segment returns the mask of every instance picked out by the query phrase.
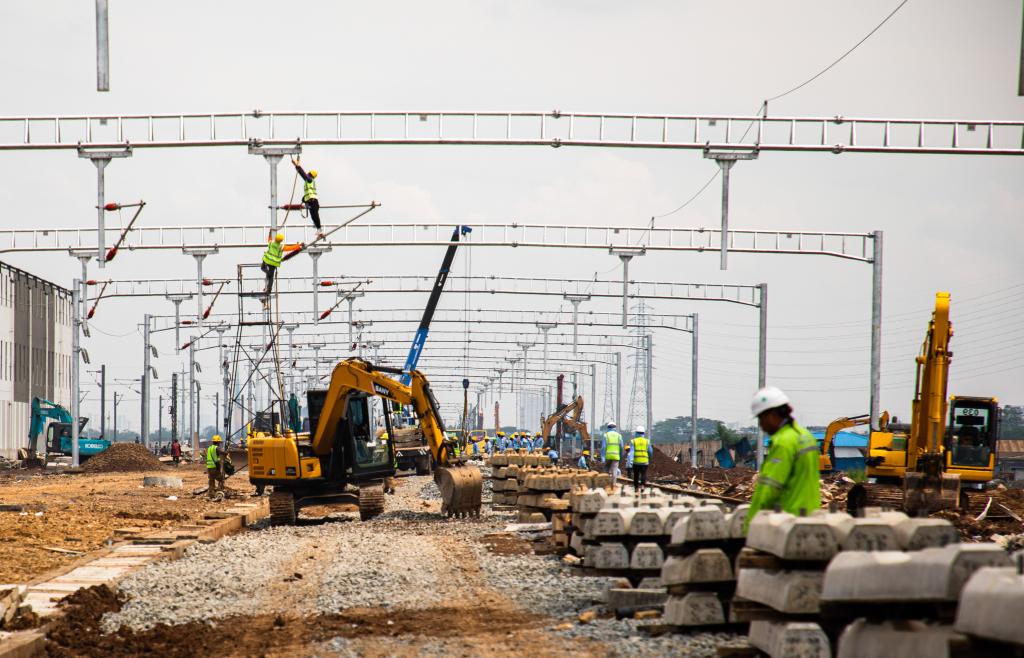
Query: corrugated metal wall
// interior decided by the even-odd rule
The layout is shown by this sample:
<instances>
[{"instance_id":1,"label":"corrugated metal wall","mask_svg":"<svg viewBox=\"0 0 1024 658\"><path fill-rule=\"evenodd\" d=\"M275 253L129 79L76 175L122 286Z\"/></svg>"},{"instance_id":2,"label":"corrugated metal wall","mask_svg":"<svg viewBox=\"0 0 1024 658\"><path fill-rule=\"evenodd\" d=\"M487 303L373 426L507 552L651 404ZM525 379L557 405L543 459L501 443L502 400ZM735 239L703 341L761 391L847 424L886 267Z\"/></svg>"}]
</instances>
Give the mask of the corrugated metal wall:
<instances>
[{"instance_id":1,"label":"corrugated metal wall","mask_svg":"<svg viewBox=\"0 0 1024 658\"><path fill-rule=\"evenodd\" d=\"M70 291L0 262L0 456L14 459L18 448L26 446L32 397L41 397L70 408L71 324L71 298Z\"/></svg>"}]
</instances>

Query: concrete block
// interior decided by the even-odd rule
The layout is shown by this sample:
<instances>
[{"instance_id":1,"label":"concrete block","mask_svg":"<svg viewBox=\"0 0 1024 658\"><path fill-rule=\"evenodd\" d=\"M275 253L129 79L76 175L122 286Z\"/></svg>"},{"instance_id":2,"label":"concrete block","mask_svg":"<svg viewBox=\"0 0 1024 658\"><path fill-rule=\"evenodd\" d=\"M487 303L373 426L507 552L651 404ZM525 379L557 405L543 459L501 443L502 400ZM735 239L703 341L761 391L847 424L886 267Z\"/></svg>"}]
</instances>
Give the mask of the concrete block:
<instances>
[{"instance_id":1,"label":"concrete block","mask_svg":"<svg viewBox=\"0 0 1024 658\"><path fill-rule=\"evenodd\" d=\"M583 537L581 532L573 532L570 538L570 542L569 547L574 551L576 555L583 555Z\"/></svg>"},{"instance_id":2,"label":"concrete block","mask_svg":"<svg viewBox=\"0 0 1024 658\"><path fill-rule=\"evenodd\" d=\"M671 596L667 599L663 616L663 622L670 625L687 626L700 626L725 624L725 616L722 604L714 592L690 592L683 596Z\"/></svg>"},{"instance_id":3,"label":"concrete block","mask_svg":"<svg viewBox=\"0 0 1024 658\"><path fill-rule=\"evenodd\" d=\"M826 568L821 600L831 603L876 602L956 601L967 579L978 569L988 566L1004 567L1010 565L1010 559L1003 549L994 544L953 544L940 548L930 548L912 552L864 552L852 551L839 553Z\"/></svg>"},{"instance_id":4,"label":"concrete block","mask_svg":"<svg viewBox=\"0 0 1024 658\"><path fill-rule=\"evenodd\" d=\"M585 514L594 514L600 512L606 505L608 498L608 493L603 489L596 489L577 495L574 511Z\"/></svg>"},{"instance_id":5,"label":"concrete block","mask_svg":"<svg viewBox=\"0 0 1024 658\"><path fill-rule=\"evenodd\" d=\"M594 554L593 567L600 569L618 570L630 568L630 556L627 547L621 543L602 543L597 545Z\"/></svg>"},{"instance_id":6,"label":"concrete block","mask_svg":"<svg viewBox=\"0 0 1024 658\"><path fill-rule=\"evenodd\" d=\"M660 577L645 577L638 583L637 589L663 589L665 585Z\"/></svg>"},{"instance_id":7,"label":"concrete block","mask_svg":"<svg viewBox=\"0 0 1024 658\"><path fill-rule=\"evenodd\" d=\"M746 545L787 560L815 561L827 561L838 552L838 545L833 527L841 518L831 518L839 515L817 515L805 517L799 517L786 513L760 513L750 522Z\"/></svg>"},{"instance_id":8,"label":"concrete block","mask_svg":"<svg viewBox=\"0 0 1024 658\"><path fill-rule=\"evenodd\" d=\"M837 658L859 658L869 656L898 656L902 658L948 658L950 640L960 637L952 627L909 620L878 623L869 623L863 619L858 619L844 629L838 641Z\"/></svg>"},{"instance_id":9,"label":"concrete block","mask_svg":"<svg viewBox=\"0 0 1024 658\"><path fill-rule=\"evenodd\" d=\"M665 589L617 588L608 588L606 598L607 609L614 610L632 608L644 606L662 606L668 597Z\"/></svg>"},{"instance_id":10,"label":"concrete block","mask_svg":"<svg viewBox=\"0 0 1024 658\"><path fill-rule=\"evenodd\" d=\"M837 532L837 539L842 551L881 551L900 550L900 546L895 530L894 520L878 517L868 517L864 518L852 518L849 523L834 527Z\"/></svg>"},{"instance_id":11,"label":"concrete block","mask_svg":"<svg viewBox=\"0 0 1024 658\"><path fill-rule=\"evenodd\" d=\"M679 520L687 516L691 513L693 506L687 505L681 506L677 504L667 508L668 514L664 521L664 534L671 536L675 526Z\"/></svg>"},{"instance_id":12,"label":"concrete block","mask_svg":"<svg viewBox=\"0 0 1024 658\"><path fill-rule=\"evenodd\" d=\"M667 585L719 582L728 582L734 579L732 567L728 558L720 548L708 548L698 550L686 557L674 556L669 556L662 568L662 580Z\"/></svg>"},{"instance_id":13,"label":"concrete block","mask_svg":"<svg viewBox=\"0 0 1024 658\"><path fill-rule=\"evenodd\" d=\"M597 537L611 537L624 536L629 534L631 522L637 510L632 508L624 509L605 509L597 513L591 525L590 532Z\"/></svg>"},{"instance_id":14,"label":"concrete block","mask_svg":"<svg viewBox=\"0 0 1024 658\"><path fill-rule=\"evenodd\" d=\"M658 536L666 534L664 529L666 521L671 513L669 508L648 508L638 510L634 516L630 528L630 534L636 536Z\"/></svg>"},{"instance_id":15,"label":"concrete block","mask_svg":"<svg viewBox=\"0 0 1024 658\"><path fill-rule=\"evenodd\" d=\"M687 542L700 541L718 540L727 538L727 528L724 515L721 508L716 506L703 505L692 510L690 514L676 522L671 537L672 544L683 544Z\"/></svg>"},{"instance_id":16,"label":"concrete block","mask_svg":"<svg viewBox=\"0 0 1024 658\"><path fill-rule=\"evenodd\" d=\"M788 570L772 570L743 568L738 571L736 595L748 600L760 603L780 612L791 614L814 614L820 612L819 603L822 591L823 573L818 571Z\"/></svg>"},{"instance_id":17,"label":"concrete block","mask_svg":"<svg viewBox=\"0 0 1024 658\"><path fill-rule=\"evenodd\" d=\"M638 570L661 569L664 563L664 554L662 549L657 543L638 543L634 549L630 559L630 568Z\"/></svg>"},{"instance_id":18,"label":"concrete block","mask_svg":"<svg viewBox=\"0 0 1024 658\"><path fill-rule=\"evenodd\" d=\"M748 640L751 645L766 653L772 658L831 658L831 648L827 636L818 624L805 622L752 621L750 625ZM872 658L887 655L897 655L899 654L873 654Z\"/></svg>"},{"instance_id":19,"label":"concrete block","mask_svg":"<svg viewBox=\"0 0 1024 658\"><path fill-rule=\"evenodd\" d=\"M750 508L750 504L743 504L736 507L733 511L726 514L727 533L728 537L737 539L745 537L743 528L747 514Z\"/></svg>"},{"instance_id":20,"label":"concrete block","mask_svg":"<svg viewBox=\"0 0 1024 658\"><path fill-rule=\"evenodd\" d=\"M583 547L582 558L583 556L582 565L585 567L594 568L597 554L599 546L594 544L588 544Z\"/></svg>"},{"instance_id":21,"label":"concrete block","mask_svg":"<svg viewBox=\"0 0 1024 658\"><path fill-rule=\"evenodd\" d=\"M989 568L980 568L968 580L960 596L955 625L957 631L982 638L1024 646L1024 626L1021 622L1024 611L1024 576L1014 568Z\"/></svg>"},{"instance_id":22,"label":"concrete block","mask_svg":"<svg viewBox=\"0 0 1024 658\"><path fill-rule=\"evenodd\" d=\"M145 476L143 479L143 487L151 487L174 488L179 489L183 487L183 479L179 477Z\"/></svg>"},{"instance_id":23,"label":"concrete block","mask_svg":"<svg viewBox=\"0 0 1024 658\"><path fill-rule=\"evenodd\" d=\"M950 522L944 519L930 518L907 518L898 523L895 527L896 538L901 549L915 551L935 547L940 547L959 542L960 538L958 531Z\"/></svg>"}]
</instances>

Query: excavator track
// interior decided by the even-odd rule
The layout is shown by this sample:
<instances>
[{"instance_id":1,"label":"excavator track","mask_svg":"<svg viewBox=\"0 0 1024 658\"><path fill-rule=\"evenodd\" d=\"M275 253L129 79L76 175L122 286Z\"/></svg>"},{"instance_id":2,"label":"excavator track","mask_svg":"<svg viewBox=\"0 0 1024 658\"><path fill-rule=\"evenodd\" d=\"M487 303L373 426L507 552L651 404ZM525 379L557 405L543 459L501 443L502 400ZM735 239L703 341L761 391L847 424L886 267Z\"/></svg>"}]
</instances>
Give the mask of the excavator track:
<instances>
[{"instance_id":1,"label":"excavator track","mask_svg":"<svg viewBox=\"0 0 1024 658\"><path fill-rule=\"evenodd\" d=\"M378 484L371 486L360 487L359 492L358 507L359 505L360 520L365 521L371 519L383 513L385 506L385 498L383 490Z\"/></svg>"},{"instance_id":2,"label":"excavator track","mask_svg":"<svg viewBox=\"0 0 1024 658\"><path fill-rule=\"evenodd\" d=\"M894 510L904 510L904 493L901 486L893 484L863 484L854 485L847 494L847 512L855 515L861 510L867 507L879 507Z\"/></svg>"},{"instance_id":3,"label":"excavator track","mask_svg":"<svg viewBox=\"0 0 1024 658\"><path fill-rule=\"evenodd\" d=\"M282 525L293 525L296 523L297 513L294 495L291 491L278 490L276 486L269 497L270 519L271 525L277 526Z\"/></svg>"},{"instance_id":4,"label":"excavator track","mask_svg":"<svg viewBox=\"0 0 1024 658\"><path fill-rule=\"evenodd\" d=\"M434 479L441 493L442 499L442 512L450 517L480 516L482 493L482 475L476 467L461 465L453 466L436 468L434 472Z\"/></svg>"}]
</instances>

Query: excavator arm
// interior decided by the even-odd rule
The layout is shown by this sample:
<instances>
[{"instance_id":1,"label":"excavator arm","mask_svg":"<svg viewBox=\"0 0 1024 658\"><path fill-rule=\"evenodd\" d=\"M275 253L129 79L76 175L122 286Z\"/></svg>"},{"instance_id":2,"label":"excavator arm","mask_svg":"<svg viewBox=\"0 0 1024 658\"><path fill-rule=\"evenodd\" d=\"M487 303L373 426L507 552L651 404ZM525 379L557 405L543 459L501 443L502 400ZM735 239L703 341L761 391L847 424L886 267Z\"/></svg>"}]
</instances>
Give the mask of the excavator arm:
<instances>
[{"instance_id":1,"label":"excavator arm","mask_svg":"<svg viewBox=\"0 0 1024 658\"><path fill-rule=\"evenodd\" d=\"M455 441L447 438L443 421L426 375L417 370L406 373L401 369L380 367L359 359L348 359L337 364L332 373L328 391L311 442L312 452L320 457L331 453L333 442L333 430L344 417L351 395L358 393L384 398L412 408L417 416L420 429L427 442L435 465L434 476L442 495L442 511L450 515L479 514L482 490L482 478L478 469L467 465L459 458ZM409 386L388 375L409 375Z\"/></svg>"},{"instance_id":2,"label":"excavator arm","mask_svg":"<svg viewBox=\"0 0 1024 658\"><path fill-rule=\"evenodd\" d=\"M545 419L542 428L542 436L545 442L548 442L551 431L557 423L563 422L575 431L580 431L589 442L589 433L585 422L580 420L584 407L584 401L582 396L577 396L573 401Z\"/></svg>"},{"instance_id":3,"label":"excavator arm","mask_svg":"<svg viewBox=\"0 0 1024 658\"><path fill-rule=\"evenodd\" d=\"M831 471L834 467L832 446L836 435L840 432L853 427L870 424L870 413L851 417L843 417L833 420L827 427L823 439L819 461L820 470L824 472ZM880 415L880 431L885 431L888 426L889 416L887 411Z\"/></svg>"}]
</instances>

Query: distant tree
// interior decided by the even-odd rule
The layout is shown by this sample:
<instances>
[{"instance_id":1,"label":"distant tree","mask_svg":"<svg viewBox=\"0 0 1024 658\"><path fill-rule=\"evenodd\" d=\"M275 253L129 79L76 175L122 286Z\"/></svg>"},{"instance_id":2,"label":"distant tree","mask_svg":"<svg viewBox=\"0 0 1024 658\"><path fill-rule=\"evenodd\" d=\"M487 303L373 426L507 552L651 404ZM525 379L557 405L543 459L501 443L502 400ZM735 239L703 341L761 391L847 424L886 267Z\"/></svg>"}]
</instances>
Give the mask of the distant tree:
<instances>
[{"instance_id":1,"label":"distant tree","mask_svg":"<svg viewBox=\"0 0 1024 658\"><path fill-rule=\"evenodd\" d=\"M743 437L740 433L732 430L727 427L722 423L718 421L716 429L716 434L722 445L726 447L730 447L740 441Z\"/></svg>"},{"instance_id":2,"label":"distant tree","mask_svg":"<svg viewBox=\"0 0 1024 658\"><path fill-rule=\"evenodd\" d=\"M1024 439L1024 406L1004 405L1000 411L1000 438L1005 439Z\"/></svg>"},{"instance_id":3,"label":"distant tree","mask_svg":"<svg viewBox=\"0 0 1024 658\"><path fill-rule=\"evenodd\" d=\"M682 443L690 440L691 430L691 417L682 416L657 421L648 433L653 443ZM698 439L719 438L719 426L724 424L718 420L698 417L697 428Z\"/></svg>"}]
</instances>

